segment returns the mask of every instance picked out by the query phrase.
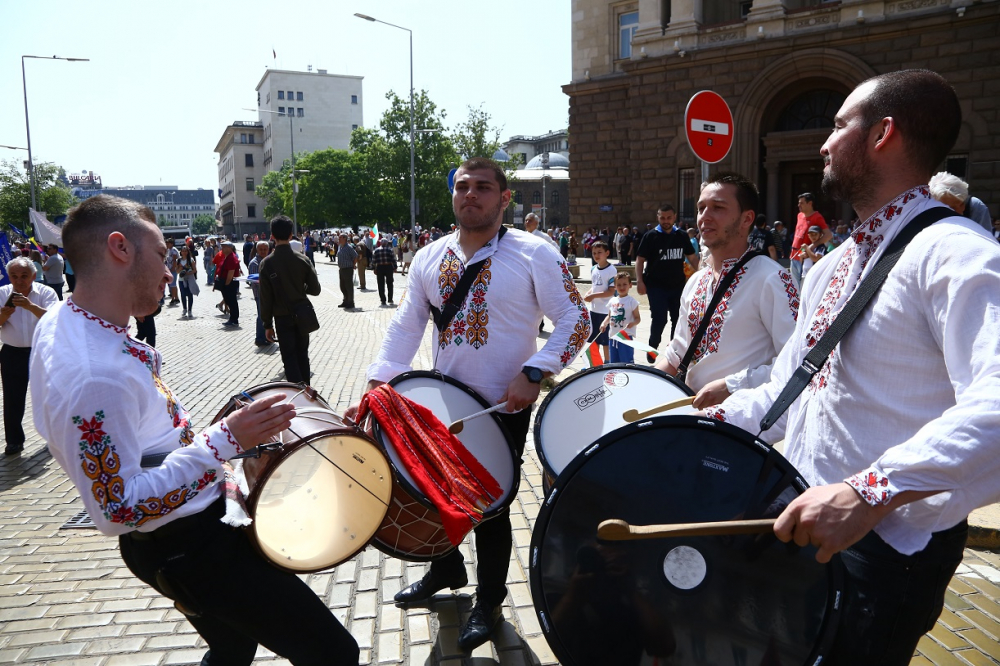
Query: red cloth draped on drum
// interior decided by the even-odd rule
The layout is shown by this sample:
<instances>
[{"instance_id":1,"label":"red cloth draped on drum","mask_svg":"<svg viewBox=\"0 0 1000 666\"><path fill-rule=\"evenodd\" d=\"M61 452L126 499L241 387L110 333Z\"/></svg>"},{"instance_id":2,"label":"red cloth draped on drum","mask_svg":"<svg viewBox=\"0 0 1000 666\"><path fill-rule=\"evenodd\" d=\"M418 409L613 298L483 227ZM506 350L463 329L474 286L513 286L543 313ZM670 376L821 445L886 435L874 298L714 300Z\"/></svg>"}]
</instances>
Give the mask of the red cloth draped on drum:
<instances>
[{"instance_id":1,"label":"red cloth draped on drum","mask_svg":"<svg viewBox=\"0 0 1000 666\"><path fill-rule=\"evenodd\" d=\"M430 410L404 397L387 384L369 391L362 399L357 417L359 422L370 413L383 430L419 489L429 499L440 514L446 534L453 545L458 545L470 530L482 521L483 512L502 494L502 489L497 481Z\"/></svg>"}]
</instances>

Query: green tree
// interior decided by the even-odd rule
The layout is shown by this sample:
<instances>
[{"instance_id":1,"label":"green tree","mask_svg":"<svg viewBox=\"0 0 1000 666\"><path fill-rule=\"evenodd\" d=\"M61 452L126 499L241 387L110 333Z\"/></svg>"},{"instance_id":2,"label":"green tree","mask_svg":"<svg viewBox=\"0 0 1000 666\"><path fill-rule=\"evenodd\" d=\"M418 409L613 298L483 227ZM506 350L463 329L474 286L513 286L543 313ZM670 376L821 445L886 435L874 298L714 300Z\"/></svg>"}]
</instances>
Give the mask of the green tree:
<instances>
[{"instance_id":1,"label":"green tree","mask_svg":"<svg viewBox=\"0 0 1000 666\"><path fill-rule=\"evenodd\" d=\"M191 232L196 235L206 235L214 233L217 227L215 218L211 215L207 214L200 214L193 219L190 226L191 228Z\"/></svg>"},{"instance_id":2,"label":"green tree","mask_svg":"<svg viewBox=\"0 0 1000 666\"><path fill-rule=\"evenodd\" d=\"M279 170L268 172L262 179L260 184L256 186L255 191L258 197L265 201L264 216L268 219L276 215L285 214L292 217L291 167L287 160Z\"/></svg>"},{"instance_id":3,"label":"green tree","mask_svg":"<svg viewBox=\"0 0 1000 666\"><path fill-rule=\"evenodd\" d=\"M31 205L31 190L29 176L13 161L3 161L0 165L0 221L6 229L12 224L22 229L28 226L28 211ZM39 210L46 212L50 220L65 213L76 201L68 186L58 180L61 168L51 163L35 163L35 180L36 196Z\"/></svg>"},{"instance_id":4,"label":"green tree","mask_svg":"<svg viewBox=\"0 0 1000 666\"><path fill-rule=\"evenodd\" d=\"M466 121L457 125L451 136L452 143L463 160L475 157L483 157L492 158L501 147L501 136L502 128L491 126L491 115L480 106L475 108L470 105L468 109L468 117ZM521 165L521 155L512 155L507 162L501 164L509 180L513 180L516 171Z\"/></svg>"}]
</instances>

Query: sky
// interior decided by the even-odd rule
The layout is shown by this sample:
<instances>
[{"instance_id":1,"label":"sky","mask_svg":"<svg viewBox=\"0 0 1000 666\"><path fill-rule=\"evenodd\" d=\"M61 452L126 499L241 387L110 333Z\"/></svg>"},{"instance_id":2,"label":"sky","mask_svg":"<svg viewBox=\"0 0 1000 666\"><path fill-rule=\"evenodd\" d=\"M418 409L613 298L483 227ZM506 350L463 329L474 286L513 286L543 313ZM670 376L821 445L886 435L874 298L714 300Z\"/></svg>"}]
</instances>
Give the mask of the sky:
<instances>
[{"instance_id":1,"label":"sky","mask_svg":"<svg viewBox=\"0 0 1000 666\"><path fill-rule=\"evenodd\" d=\"M21 73L21 55L90 58L89 63L25 59L32 152L35 162L54 162L72 173L95 171L105 186L162 185L216 190L218 185L216 145L227 125L236 120L257 120L255 89L267 67L290 70L326 69L332 74L363 75L363 125L375 128L388 105L384 95L391 90L406 97L409 87L409 43L406 31L353 17L355 11L413 30L414 88L427 90L432 101L447 111L446 123L450 128L467 118L467 107L483 105L504 140L514 135L537 135L568 127L568 99L560 88L571 80L570 0L508 0L502 3L458 3L441 0L301 0L293 3L199 0L72 3L61 0L0 0L0 87L7 101L0 109L0 144L27 147ZM26 160L27 151L0 148L0 160Z\"/></svg>"}]
</instances>

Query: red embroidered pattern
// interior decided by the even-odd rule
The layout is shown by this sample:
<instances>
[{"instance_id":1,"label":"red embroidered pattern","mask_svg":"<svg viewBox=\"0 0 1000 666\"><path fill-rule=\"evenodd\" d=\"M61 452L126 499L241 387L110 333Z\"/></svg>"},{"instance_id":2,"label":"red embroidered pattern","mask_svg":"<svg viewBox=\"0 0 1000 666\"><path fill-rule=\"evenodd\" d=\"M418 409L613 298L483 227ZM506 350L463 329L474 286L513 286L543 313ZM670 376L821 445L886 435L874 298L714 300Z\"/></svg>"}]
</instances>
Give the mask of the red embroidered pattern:
<instances>
[{"instance_id":1,"label":"red embroidered pattern","mask_svg":"<svg viewBox=\"0 0 1000 666\"><path fill-rule=\"evenodd\" d=\"M570 302L576 306L578 311L578 319L564 349L560 355L560 362L562 367L566 367L579 353L586 344L591 334L591 319L589 313L570 272L564 261L559 259L560 271L562 275L564 290L568 293Z\"/></svg>"},{"instance_id":2,"label":"red embroidered pattern","mask_svg":"<svg viewBox=\"0 0 1000 666\"><path fill-rule=\"evenodd\" d=\"M194 497L205 488L216 481L217 472L213 469L206 470L202 477L186 485L171 491L161 498L151 497L143 499L132 507L124 503L124 482L120 475L121 463L109 436L103 429L105 415L103 411L99 411L89 420L76 416L71 417L73 422L81 432L80 449L81 466L86 476L93 481L91 492L101 508L106 519L113 523L120 523L130 527L139 527L149 520L165 516Z\"/></svg>"},{"instance_id":3,"label":"red embroidered pattern","mask_svg":"<svg viewBox=\"0 0 1000 666\"><path fill-rule=\"evenodd\" d=\"M726 422L726 411L724 408L717 406L705 409L705 413L707 417L722 422Z\"/></svg>"},{"instance_id":4,"label":"red embroidered pattern","mask_svg":"<svg viewBox=\"0 0 1000 666\"><path fill-rule=\"evenodd\" d=\"M489 317L486 296L491 279L491 270L492 258L487 258L460 309L453 319L448 328L438 333L438 342L441 349L453 344L460 347L465 341L476 350L487 344L489 333L488 329ZM449 299L466 269L452 249L448 249L439 266L439 293L443 302Z\"/></svg>"},{"instance_id":5,"label":"red embroidered pattern","mask_svg":"<svg viewBox=\"0 0 1000 666\"><path fill-rule=\"evenodd\" d=\"M930 198L928 189L922 186L905 192L871 216L867 221L858 225L852 233L853 246L844 253L823 295L806 335L806 347L811 350L829 328L836 316L846 303L847 299L840 300L846 289L854 290L860 282L860 278L867 264L885 238L881 233L877 233L884 223L890 221L902 212L905 205L919 197ZM839 353L839 345L832 351L829 360L813 378L808 389L813 393L826 387L836 358Z\"/></svg>"},{"instance_id":6,"label":"red embroidered pattern","mask_svg":"<svg viewBox=\"0 0 1000 666\"><path fill-rule=\"evenodd\" d=\"M220 426L226 436L227 440L234 448L237 454L240 454L244 452L244 450L239 443L232 434L225 422L221 420Z\"/></svg>"},{"instance_id":7,"label":"red embroidered pattern","mask_svg":"<svg viewBox=\"0 0 1000 666\"><path fill-rule=\"evenodd\" d=\"M728 310L729 302L747 269L745 264L738 272L733 281L722 297L710 320L709 325L697 348L690 365L694 365L703 357L717 352L721 338L721 332ZM688 315L688 324L692 340L704 316L714 294L713 273L709 269L701 277L692 299ZM723 268L719 277L720 282L739 260L737 259L728 259L723 261Z\"/></svg>"},{"instance_id":8,"label":"red embroidered pattern","mask_svg":"<svg viewBox=\"0 0 1000 666\"><path fill-rule=\"evenodd\" d=\"M66 305L74 312L80 314L89 320L99 324L104 328L123 334L127 333L127 328L119 327L96 316L79 307L73 302L71 298L66 299Z\"/></svg>"},{"instance_id":9,"label":"red embroidered pattern","mask_svg":"<svg viewBox=\"0 0 1000 666\"><path fill-rule=\"evenodd\" d=\"M794 321L797 321L797 316L800 303L798 293L790 273L783 269L779 269L779 277L783 284Z\"/></svg>"},{"instance_id":10,"label":"red embroidered pattern","mask_svg":"<svg viewBox=\"0 0 1000 666\"><path fill-rule=\"evenodd\" d=\"M854 488L869 505L876 506L888 504L893 496L889 488L889 481L887 475L874 468L870 469L845 479L845 482Z\"/></svg>"}]
</instances>

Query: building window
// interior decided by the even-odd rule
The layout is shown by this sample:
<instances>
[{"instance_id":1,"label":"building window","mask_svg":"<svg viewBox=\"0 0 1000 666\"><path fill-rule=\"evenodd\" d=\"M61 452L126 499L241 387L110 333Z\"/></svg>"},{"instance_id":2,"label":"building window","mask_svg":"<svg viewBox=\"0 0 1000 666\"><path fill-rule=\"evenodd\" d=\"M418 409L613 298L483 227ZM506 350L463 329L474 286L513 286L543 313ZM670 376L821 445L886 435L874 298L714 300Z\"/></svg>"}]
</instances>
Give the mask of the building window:
<instances>
[{"instance_id":1,"label":"building window","mask_svg":"<svg viewBox=\"0 0 1000 666\"><path fill-rule=\"evenodd\" d=\"M284 91L280 90L278 92L278 99L280 100L284 100Z\"/></svg>"},{"instance_id":2,"label":"building window","mask_svg":"<svg viewBox=\"0 0 1000 666\"><path fill-rule=\"evenodd\" d=\"M245 144L247 143L247 134L245 133L241 133L240 138L240 143Z\"/></svg>"},{"instance_id":3,"label":"building window","mask_svg":"<svg viewBox=\"0 0 1000 666\"><path fill-rule=\"evenodd\" d=\"M254 179L252 178L246 178L246 190L250 192L253 192L255 188L254 183Z\"/></svg>"},{"instance_id":4,"label":"building window","mask_svg":"<svg viewBox=\"0 0 1000 666\"><path fill-rule=\"evenodd\" d=\"M248 218L256 218L256 204L247 204L247 214Z\"/></svg>"},{"instance_id":5,"label":"building window","mask_svg":"<svg viewBox=\"0 0 1000 666\"><path fill-rule=\"evenodd\" d=\"M356 105L357 103L358 105L358 96L356 95L352 95L351 98L351 103Z\"/></svg>"},{"instance_id":6,"label":"building window","mask_svg":"<svg viewBox=\"0 0 1000 666\"><path fill-rule=\"evenodd\" d=\"M533 191L532 203L536 205L540 205L542 202L541 197L541 193L538 191Z\"/></svg>"},{"instance_id":7,"label":"building window","mask_svg":"<svg viewBox=\"0 0 1000 666\"><path fill-rule=\"evenodd\" d=\"M630 58L632 54L631 41L638 26L639 18L638 11L624 13L619 15L619 51L618 55L619 59L626 59Z\"/></svg>"},{"instance_id":8,"label":"building window","mask_svg":"<svg viewBox=\"0 0 1000 666\"><path fill-rule=\"evenodd\" d=\"M279 106L278 109L278 114L280 115L284 115L285 113L285 107L281 106Z\"/></svg>"},{"instance_id":9,"label":"building window","mask_svg":"<svg viewBox=\"0 0 1000 666\"><path fill-rule=\"evenodd\" d=\"M522 194L520 190L515 190L513 196L515 205L516 204L521 204L523 203L522 198Z\"/></svg>"},{"instance_id":10,"label":"building window","mask_svg":"<svg viewBox=\"0 0 1000 666\"><path fill-rule=\"evenodd\" d=\"M246 154L245 155L245 166L248 167L253 167L254 165L253 159L253 155L254 154L248 153Z\"/></svg>"},{"instance_id":11,"label":"building window","mask_svg":"<svg viewBox=\"0 0 1000 666\"><path fill-rule=\"evenodd\" d=\"M678 182L679 222L694 224L696 221L696 204L698 189L698 183L696 179L696 168L681 168L678 173Z\"/></svg>"},{"instance_id":12,"label":"building window","mask_svg":"<svg viewBox=\"0 0 1000 666\"><path fill-rule=\"evenodd\" d=\"M266 98L267 103L269 104L270 102L270 94L268 91Z\"/></svg>"},{"instance_id":13,"label":"building window","mask_svg":"<svg viewBox=\"0 0 1000 666\"><path fill-rule=\"evenodd\" d=\"M951 155L946 158L944 170L966 181L968 174L968 155Z\"/></svg>"},{"instance_id":14,"label":"building window","mask_svg":"<svg viewBox=\"0 0 1000 666\"><path fill-rule=\"evenodd\" d=\"M287 94L287 100L290 101L294 100L294 95L293 91L288 91Z\"/></svg>"},{"instance_id":15,"label":"building window","mask_svg":"<svg viewBox=\"0 0 1000 666\"><path fill-rule=\"evenodd\" d=\"M352 127L352 131L356 130L360 127L356 124L353 124Z\"/></svg>"},{"instance_id":16,"label":"building window","mask_svg":"<svg viewBox=\"0 0 1000 666\"><path fill-rule=\"evenodd\" d=\"M297 117L304 117L304 109L300 107L298 108L297 109Z\"/></svg>"},{"instance_id":17,"label":"building window","mask_svg":"<svg viewBox=\"0 0 1000 666\"><path fill-rule=\"evenodd\" d=\"M553 207L557 207L560 202L560 195L558 191L553 191L551 195L551 202Z\"/></svg>"},{"instance_id":18,"label":"building window","mask_svg":"<svg viewBox=\"0 0 1000 666\"><path fill-rule=\"evenodd\" d=\"M251 133L248 137L249 139L248 143L251 144L255 144L255 136L252 134Z\"/></svg>"},{"instance_id":19,"label":"building window","mask_svg":"<svg viewBox=\"0 0 1000 666\"><path fill-rule=\"evenodd\" d=\"M301 91L296 93L296 101L303 101L303 91L302 93Z\"/></svg>"}]
</instances>

